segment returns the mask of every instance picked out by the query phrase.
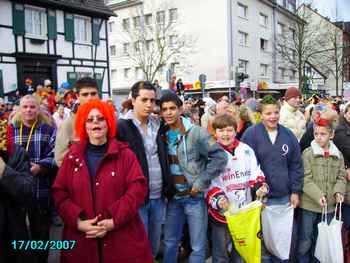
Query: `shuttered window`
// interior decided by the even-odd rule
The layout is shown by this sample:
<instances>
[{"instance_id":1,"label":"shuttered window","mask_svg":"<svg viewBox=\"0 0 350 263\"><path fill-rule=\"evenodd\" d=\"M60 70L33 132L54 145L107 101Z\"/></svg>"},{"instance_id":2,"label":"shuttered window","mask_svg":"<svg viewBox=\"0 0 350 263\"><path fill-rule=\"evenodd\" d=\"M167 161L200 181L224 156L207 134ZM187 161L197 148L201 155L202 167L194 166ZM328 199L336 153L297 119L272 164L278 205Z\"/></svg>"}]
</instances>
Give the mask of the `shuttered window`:
<instances>
[{"instance_id":1,"label":"shuttered window","mask_svg":"<svg viewBox=\"0 0 350 263\"><path fill-rule=\"evenodd\" d=\"M74 41L74 18L72 14L70 14L66 13L65 16L64 24L65 32L65 40L68 41Z\"/></svg>"},{"instance_id":2,"label":"shuttered window","mask_svg":"<svg viewBox=\"0 0 350 263\"><path fill-rule=\"evenodd\" d=\"M14 3L13 4L12 12L13 14L13 31L15 35L24 35L25 33L25 25L24 6L20 4Z\"/></svg>"},{"instance_id":3,"label":"shuttered window","mask_svg":"<svg viewBox=\"0 0 350 263\"><path fill-rule=\"evenodd\" d=\"M101 20L99 19L93 19L92 26L92 43L95 45L99 45L100 41L99 32L100 34L100 26Z\"/></svg>"},{"instance_id":4,"label":"shuttered window","mask_svg":"<svg viewBox=\"0 0 350 263\"><path fill-rule=\"evenodd\" d=\"M47 38L47 21L46 10L41 8L31 7L26 6L25 9L25 27L26 35L30 37L37 38Z\"/></svg>"},{"instance_id":5,"label":"shuttered window","mask_svg":"<svg viewBox=\"0 0 350 263\"><path fill-rule=\"evenodd\" d=\"M87 17L79 16L74 16L74 36L75 42L89 44L91 44L91 33L92 29L91 24L91 19Z\"/></svg>"},{"instance_id":6,"label":"shuttered window","mask_svg":"<svg viewBox=\"0 0 350 263\"><path fill-rule=\"evenodd\" d=\"M48 13L48 20L47 18L48 24L48 38L51 39L57 39L57 29L56 12L53 10L49 10Z\"/></svg>"}]
</instances>

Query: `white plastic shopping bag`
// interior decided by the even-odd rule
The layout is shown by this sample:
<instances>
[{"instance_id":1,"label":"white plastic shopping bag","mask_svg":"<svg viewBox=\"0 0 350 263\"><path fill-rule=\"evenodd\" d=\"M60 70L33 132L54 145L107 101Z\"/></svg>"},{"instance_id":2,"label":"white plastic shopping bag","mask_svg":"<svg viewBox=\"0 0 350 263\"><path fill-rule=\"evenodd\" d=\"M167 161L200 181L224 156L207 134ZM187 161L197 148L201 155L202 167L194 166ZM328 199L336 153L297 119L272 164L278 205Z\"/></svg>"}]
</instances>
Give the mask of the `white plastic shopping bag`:
<instances>
[{"instance_id":1,"label":"white plastic shopping bag","mask_svg":"<svg viewBox=\"0 0 350 263\"><path fill-rule=\"evenodd\" d=\"M265 246L270 253L282 260L286 260L289 259L292 235L293 226L294 208L288 204L283 205L275 205L267 206L262 212L261 218L262 222L262 226L263 238Z\"/></svg>"},{"instance_id":2,"label":"white plastic shopping bag","mask_svg":"<svg viewBox=\"0 0 350 263\"><path fill-rule=\"evenodd\" d=\"M341 229L342 229L341 212L341 204L337 203L336 206L335 211L337 211L338 206L339 208L339 216L337 220L336 212L329 226L329 245L330 251L332 255L330 263L343 263L344 261L343 249L342 240Z\"/></svg>"},{"instance_id":3,"label":"white plastic shopping bag","mask_svg":"<svg viewBox=\"0 0 350 263\"><path fill-rule=\"evenodd\" d=\"M325 205L322 210L322 217L321 221L318 225L318 234L316 242L315 251L314 256L322 263L328 263L332 262L332 256L330 252L329 241L329 228L327 220L327 205Z\"/></svg>"}]
</instances>

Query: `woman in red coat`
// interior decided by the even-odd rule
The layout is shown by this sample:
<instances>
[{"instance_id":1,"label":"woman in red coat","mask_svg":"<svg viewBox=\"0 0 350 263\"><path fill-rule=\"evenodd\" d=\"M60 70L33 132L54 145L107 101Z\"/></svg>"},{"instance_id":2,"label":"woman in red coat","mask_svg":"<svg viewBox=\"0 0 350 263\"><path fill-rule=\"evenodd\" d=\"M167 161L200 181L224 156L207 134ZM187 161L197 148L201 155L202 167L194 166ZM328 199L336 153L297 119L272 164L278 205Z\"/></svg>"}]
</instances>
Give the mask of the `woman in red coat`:
<instances>
[{"instance_id":1,"label":"woman in red coat","mask_svg":"<svg viewBox=\"0 0 350 263\"><path fill-rule=\"evenodd\" d=\"M149 263L153 262L150 246L141 220L138 214L138 210L143 203L147 192L147 185L146 180L135 156L126 144L114 140L116 133L116 122L114 112L106 103L95 100L80 106L76 115L75 130L80 139L79 143L71 146L70 150L65 157L52 188L52 194L57 208L64 222L63 240L76 240L75 247L71 250L62 250L61 257L61 263L74 263L78 262L91 263Z\"/></svg>"}]
</instances>

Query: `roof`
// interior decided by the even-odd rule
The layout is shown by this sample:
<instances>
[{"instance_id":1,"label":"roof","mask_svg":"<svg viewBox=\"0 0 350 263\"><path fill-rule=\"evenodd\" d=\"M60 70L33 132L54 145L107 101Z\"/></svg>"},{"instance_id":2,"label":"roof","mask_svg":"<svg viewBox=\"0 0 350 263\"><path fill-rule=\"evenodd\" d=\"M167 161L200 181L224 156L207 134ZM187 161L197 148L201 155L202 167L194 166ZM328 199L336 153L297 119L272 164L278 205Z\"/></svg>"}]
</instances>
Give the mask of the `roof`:
<instances>
[{"instance_id":1,"label":"roof","mask_svg":"<svg viewBox=\"0 0 350 263\"><path fill-rule=\"evenodd\" d=\"M105 5L104 0L16 0L16 2L22 2L20 3L30 4L38 6L43 6L62 10L95 17L107 18L111 16L116 16L111 9Z\"/></svg>"}]
</instances>

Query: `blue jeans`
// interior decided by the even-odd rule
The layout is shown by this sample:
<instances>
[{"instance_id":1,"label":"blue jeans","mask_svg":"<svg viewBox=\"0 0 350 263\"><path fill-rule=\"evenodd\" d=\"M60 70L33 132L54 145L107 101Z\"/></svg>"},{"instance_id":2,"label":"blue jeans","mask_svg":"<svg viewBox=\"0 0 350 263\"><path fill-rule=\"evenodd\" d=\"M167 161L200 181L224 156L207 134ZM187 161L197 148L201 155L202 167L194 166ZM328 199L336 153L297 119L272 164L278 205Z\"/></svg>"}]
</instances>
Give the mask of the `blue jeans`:
<instances>
[{"instance_id":1,"label":"blue jeans","mask_svg":"<svg viewBox=\"0 0 350 263\"><path fill-rule=\"evenodd\" d=\"M190 242L192 250L188 263L204 263L205 261L207 244L207 207L204 198L200 197L187 197L180 199L174 199L168 202L166 220L164 230L164 248L163 263L177 263L177 256L180 243L185 222L187 221L189 229Z\"/></svg>"},{"instance_id":2,"label":"blue jeans","mask_svg":"<svg viewBox=\"0 0 350 263\"><path fill-rule=\"evenodd\" d=\"M321 218L322 214L303 209L300 209L299 219L298 238L297 258L299 263L319 262L314 256L315 247L318 234L318 229L317 225L321 222ZM329 223L332 218L334 213L328 213L327 216L327 222Z\"/></svg>"},{"instance_id":3,"label":"blue jeans","mask_svg":"<svg viewBox=\"0 0 350 263\"><path fill-rule=\"evenodd\" d=\"M244 262L242 258L236 250L232 241L232 238L226 225L220 225L213 223L211 225L211 231L212 253L212 263L242 263Z\"/></svg>"},{"instance_id":4,"label":"blue jeans","mask_svg":"<svg viewBox=\"0 0 350 263\"><path fill-rule=\"evenodd\" d=\"M269 252L266 248L264 244L264 242L262 242L262 258L261 262L266 263L272 263L289 262L289 260L282 260L275 256L270 253ZM280 205L284 205L288 203L290 203L290 195L278 198L268 198L266 204L267 206ZM291 235L294 235L294 231L295 227L293 227L293 234ZM292 238L292 243L293 241L293 236Z\"/></svg>"},{"instance_id":5,"label":"blue jeans","mask_svg":"<svg viewBox=\"0 0 350 263\"><path fill-rule=\"evenodd\" d=\"M143 221L148 238L151 244L153 257L155 258L157 256L160 242L162 225L164 221L165 207L165 201L162 197L157 199L151 199L139 209L139 213L142 220Z\"/></svg>"}]
</instances>

